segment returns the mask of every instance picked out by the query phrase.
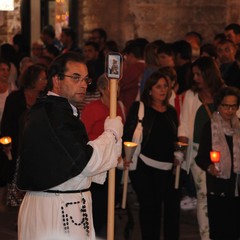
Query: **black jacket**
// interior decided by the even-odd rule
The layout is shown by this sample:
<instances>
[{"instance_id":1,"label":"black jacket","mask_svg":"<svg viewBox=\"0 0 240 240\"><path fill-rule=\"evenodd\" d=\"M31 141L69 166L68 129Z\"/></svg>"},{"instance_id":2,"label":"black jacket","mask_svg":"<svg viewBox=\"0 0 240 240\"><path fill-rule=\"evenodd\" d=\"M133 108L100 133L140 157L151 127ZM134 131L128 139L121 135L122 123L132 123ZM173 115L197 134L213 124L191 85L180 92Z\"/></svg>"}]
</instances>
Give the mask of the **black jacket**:
<instances>
[{"instance_id":1,"label":"black jacket","mask_svg":"<svg viewBox=\"0 0 240 240\"><path fill-rule=\"evenodd\" d=\"M157 117L157 113L153 108L144 106L144 117L142 121L143 129L143 140L141 146L141 152L143 152L145 147L146 147L152 144L150 143L149 145L149 138L151 133ZM135 130L136 126L138 122L138 116L139 102L134 102L131 107L124 126L124 130L123 141L132 141L133 134ZM166 133L169 135L173 134L170 138L172 139L171 144L173 146L167 146L167 147L172 149L171 151L173 156L174 146L174 141L177 141L177 126L178 128L177 115L176 110L170 105L168 105L166 112L163 113L166 119L166 120L170 125L170 132ZM159 141L166 138L165 133L162 133L159 137ZM160 121L158 124L162 124ZM171 160L173 159L169 159L167 160Z\"/></svg>"},{"instance_id":2,"label":"black jacket","mask_svg":"<svg viewBox=\"0 0 240 240\"><path fill-rule=\"evenodd\" d=\"M23 135L22 146L20 153L20 163L18 172L17 183L18 188L25 190L40 191L48 189L58 185L80 174L87 164L92 154L93 150L91 146L87 145L88 139L84 125L78 118L74 116L71 106L65 98L53 96L47 96L40 99L32 108L27 119Z\"/></svg>"}]
</instances>

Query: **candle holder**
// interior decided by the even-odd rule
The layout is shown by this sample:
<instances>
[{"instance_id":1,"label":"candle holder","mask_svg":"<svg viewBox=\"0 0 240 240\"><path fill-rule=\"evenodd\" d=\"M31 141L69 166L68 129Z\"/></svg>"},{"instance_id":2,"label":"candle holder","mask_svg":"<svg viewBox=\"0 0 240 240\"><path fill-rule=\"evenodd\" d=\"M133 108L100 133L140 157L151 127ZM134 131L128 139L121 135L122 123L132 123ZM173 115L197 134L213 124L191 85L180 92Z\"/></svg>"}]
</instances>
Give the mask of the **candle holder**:
<instances>
[{"instance_id":1,"label":"candle holder","mask_svg":"<svg viewBox=\"0 0 240 240\"><path fill-rule=\"evenodd\" d=\"M175 158L179 161L179 163L176 167L175 180L175 189L178 189L179 188L179 184L180 174L181 164L184 159L184 153L188 145L187 143L179 142L175 142L175 150L174 154Z\"/></svg>"},{"instance_id":2,"label":"candle holder","mask_svg":"<svg viewBox=\"0 0 240 240\"><path fill-rule=\"evenodd\" d=\"M126 160L131 161L133 154L136 149L137 145L137 143L133 142L124 142L124 146L125 156ZM130 169L126 168L124 170L124 181L123 188L122 205L122 209L125 209L126 207L127 190L128 182L128 176L129 170Z\"/></svg>"},{"instance_id":3,"label":"candle holder","mask_svg":"<svg viewBox=\"0 0 240 240\"><path fill-rule=\"evenodd\" d=\"M220 165L219 167L220 159L220 151L210 151L210 157L211 161L214 165L217 170L220 171Z\"/></svg>"},{"instance_id":4,"label":"candle holder","mask_svg":"<svg viewBox=\"0 0 240 240\"><path fill-rule=\"evenodd\" d=\"M10 138L12 137L7 136L3 136L5 137L0 138L0 144L3 145L5 154L6 154L9 160L12 160L12 156L10 147L8 150L7 148L11 146L12 139Z\"/></svg>"}]
</instances>

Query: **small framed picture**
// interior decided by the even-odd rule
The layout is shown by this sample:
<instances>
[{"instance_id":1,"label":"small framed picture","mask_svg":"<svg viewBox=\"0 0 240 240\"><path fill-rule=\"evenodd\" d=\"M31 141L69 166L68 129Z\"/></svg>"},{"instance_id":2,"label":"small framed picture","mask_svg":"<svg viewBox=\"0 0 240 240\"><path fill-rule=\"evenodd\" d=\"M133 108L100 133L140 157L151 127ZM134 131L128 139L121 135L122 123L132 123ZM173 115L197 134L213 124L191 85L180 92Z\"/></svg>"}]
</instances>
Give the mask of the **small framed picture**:
<instances>
[{"instance_id":1,"label":"small framed picture","mask_svg":"<svg viewBox=\"0 0 240 240\"><path fill-rule=\"evenodd\" d=\"M122 55L119 53L115 52L111 52L106 55L106 75L108 79L121 79L122 77Z\"/></svg>"}]
</instances>

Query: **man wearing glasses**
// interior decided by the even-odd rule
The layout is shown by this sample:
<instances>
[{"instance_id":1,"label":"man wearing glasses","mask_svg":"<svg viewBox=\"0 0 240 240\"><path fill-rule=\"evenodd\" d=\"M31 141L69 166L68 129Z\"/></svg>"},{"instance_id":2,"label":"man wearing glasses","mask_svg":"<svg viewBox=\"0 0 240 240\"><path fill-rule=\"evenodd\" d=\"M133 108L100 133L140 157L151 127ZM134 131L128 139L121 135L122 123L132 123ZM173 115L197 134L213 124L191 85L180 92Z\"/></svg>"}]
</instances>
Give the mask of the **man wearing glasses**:
<instances>
[{"instance_id":1,"label":"man wearing glasses","mask_svg":"<svg viewBox=\"0 0 240 240\"><path fill-rule=\"evenodd\" d=\"M69 52L61 55L53 61L48 70L49 87L49 91L46 96L40 99L32 109L26 124L23 136L19 170L17 182L17 186L26 192L25 196L19 211L18 226L18 240L32 239L36 240L59 239L95 239L95 234L92 219L91 194L89 190L92 181L99 183L103 183L105 179L107 170L116 166L118 158L121 152L122 125L120 117L112 119L107 118L105 122L105 132L94 141L88 141L88 137L83 123L79 120L75 103L83 101L89 82L87 68L82 58L78 55Z\"/></svg>"}]
</instances>

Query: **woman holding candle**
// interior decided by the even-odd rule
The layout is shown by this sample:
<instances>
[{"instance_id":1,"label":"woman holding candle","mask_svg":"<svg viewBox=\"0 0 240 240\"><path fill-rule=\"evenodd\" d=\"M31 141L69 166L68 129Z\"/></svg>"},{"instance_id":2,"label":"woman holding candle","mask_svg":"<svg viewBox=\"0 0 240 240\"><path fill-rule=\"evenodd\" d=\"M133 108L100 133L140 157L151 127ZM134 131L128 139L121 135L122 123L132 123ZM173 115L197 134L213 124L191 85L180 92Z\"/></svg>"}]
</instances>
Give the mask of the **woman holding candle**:
<instances>
[{"instance_id":1,"label":"woman holding candle","mask_svg":"<svg viewBox=\"0 0 240 240\"><path fill-rule=\"evenodd\" d=\"M198 154L196 158L196 162L206 173L207 195L207 201L210 232L210 238L216 240L224 239L225 240L237 240L240 236L240 194L237 183L240 172L240 126L239 121L236 115L236 112L239 107L240 99L240 93L238 89L231 87L223 87L215 97L214 101L217 111L213 113L212 119L204 127L201 137Z\"/></svg>"},{"instance_id":2,"label":"woman holding candle","mask_svg":"<svg viewBox=\"0 0 240 240\"><path fill-rule=\"evenodd\" d=\"M197 154L200 137L204 124L208 122L214 109L213 98L216 92L224 85L219 68L212 58L208 57L201 57L192 64L193 84L190 90L186 91L183 104L180 115L180 125L178 131L179 141L188 143L186 158L182 166L189 174L190 169L192 174L196 188L197 200L197 215L201 240L209 240L209 229L207 209L206 188L205 172L200 169L196 164L194 159Z\"/></svg>"},{"instance_id":3,"label":"woman holding candle","mask_svg":"<svg viewBox=\"0 0 240 240\"><path fill-rule=\"evenodd\" d=\"M27 68L21 76L19 80L20 82L20 89L9 94L6 100L3 113L1 125L1 133L5 136L10 136L12 139L11 150L13 159L4 167L3 176L0 173L0 177L5 183L5 188L8 182L9 185L8 188L7 205L14 206L19 206L21 202L23 196L22 192L21 195L12 182L14 175L16 166L16 162L18 157L19 151L19 135L20 131L23 126L26 114L35 102L37 98L45 89L47 85L46 70L45 66L37 65L32 65Z\"/></svg>"},{"instance_id":4,"label":"woman holding candle","mask_svg":"<svg viewBox=\"0 0 240 240\"><path fill-rule=\"evenodd\" d=\"M177 129L178 123L176 110L168 103L171 90L171 86L166 76L159 72L155 72L147 79L141 99L144 104L144 117L142 122L143 128L143 138L141 146L141 152L138 159L136 170L129 173L132 185L137 194L140 206L140 223L142 238L144 240L159 240L161 235L161 221L163 218L163 231L164 239L168 239L175 240L179 239L179 228L180 196L180 191L174 189L174 185L175 177L173 173L174 151L174 142L177 141ZM138 122L138 116L139 102L135 102L132 106L126 120L123 141L131 141L136 126ZM125 161L125 165L130 164Z\"/></svg>"}]
</instances>

